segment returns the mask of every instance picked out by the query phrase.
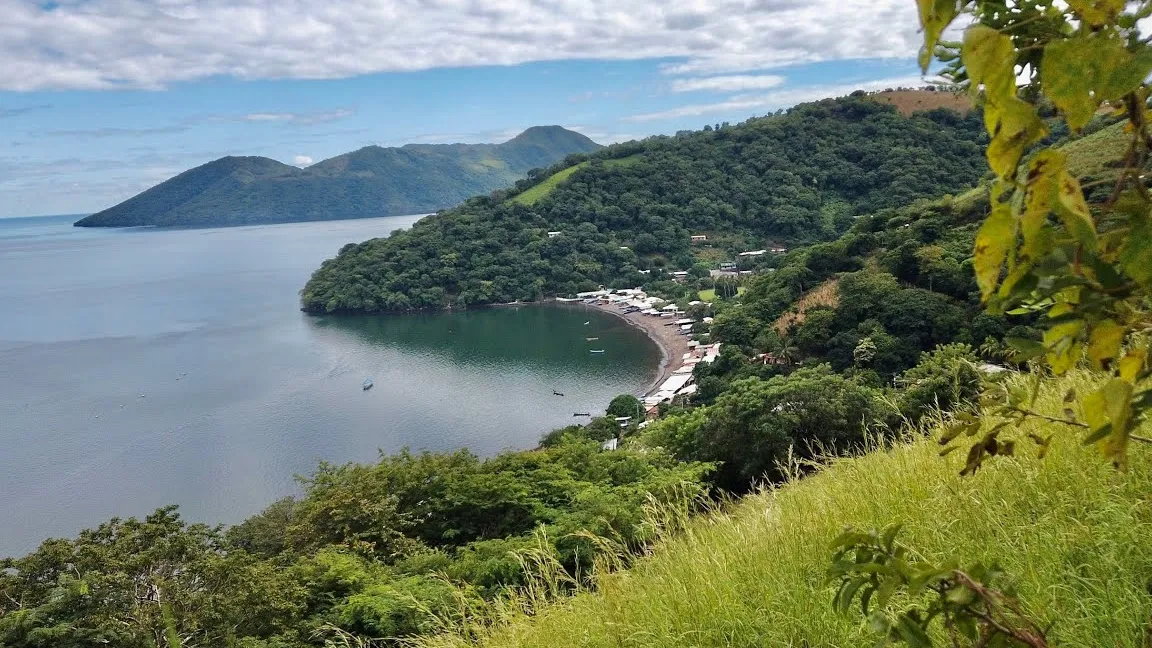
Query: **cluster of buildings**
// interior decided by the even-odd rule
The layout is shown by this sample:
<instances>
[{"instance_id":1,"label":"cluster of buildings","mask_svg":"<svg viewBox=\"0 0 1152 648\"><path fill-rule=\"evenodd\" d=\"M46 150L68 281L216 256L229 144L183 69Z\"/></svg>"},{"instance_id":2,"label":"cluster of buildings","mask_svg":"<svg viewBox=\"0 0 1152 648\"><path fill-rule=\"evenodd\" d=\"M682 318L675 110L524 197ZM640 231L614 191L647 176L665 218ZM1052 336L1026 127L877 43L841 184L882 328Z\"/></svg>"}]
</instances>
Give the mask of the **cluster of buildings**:
<instances>
[{"instance_id":1,"label":"cluster of buildings","mask_svg":"<svg viewBox=\"0 0 1152 648\"><path fill-rule=\"evenodd\" d=\"M651 419L657 417L659 405L666 402L671 402L677 399L690 396L697 391L693 373L698 363L711 363L719 356L721 343L703 345L691 340L689 344L689 351L683 355L682 365L653 392L641 399L646 411L646 419ZM647 425L645 421L641 426Z\"/></svg>"}]
</instances>

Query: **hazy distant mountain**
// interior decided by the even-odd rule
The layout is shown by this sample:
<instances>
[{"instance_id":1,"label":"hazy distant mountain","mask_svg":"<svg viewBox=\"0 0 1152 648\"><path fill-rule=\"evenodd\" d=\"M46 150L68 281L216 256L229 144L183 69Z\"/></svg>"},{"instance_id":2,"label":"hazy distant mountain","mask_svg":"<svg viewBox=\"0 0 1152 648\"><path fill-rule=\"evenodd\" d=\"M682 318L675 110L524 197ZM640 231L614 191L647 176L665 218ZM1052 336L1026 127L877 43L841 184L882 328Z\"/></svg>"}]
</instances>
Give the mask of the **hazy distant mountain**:
<instances>
[{"instance_id":1,"label":"hazy distant mountain","mask_svg":"<svg viewBox=\"0 0 1152 648\"><path fill-rule=\"evenodd\" d=\"M212 226L345 219L430 212L458 204L466 198L513 184L531 169L550 166L570 154L591 152L601 147L583 135L557 126L542 126L529 128L513 139L500 144L411 144L396 148L370 146L300 169L264 157L225 157L187 171L117 205L77 221L76 225L89 227L166 226Z\"/></svg>"}]
</instances>

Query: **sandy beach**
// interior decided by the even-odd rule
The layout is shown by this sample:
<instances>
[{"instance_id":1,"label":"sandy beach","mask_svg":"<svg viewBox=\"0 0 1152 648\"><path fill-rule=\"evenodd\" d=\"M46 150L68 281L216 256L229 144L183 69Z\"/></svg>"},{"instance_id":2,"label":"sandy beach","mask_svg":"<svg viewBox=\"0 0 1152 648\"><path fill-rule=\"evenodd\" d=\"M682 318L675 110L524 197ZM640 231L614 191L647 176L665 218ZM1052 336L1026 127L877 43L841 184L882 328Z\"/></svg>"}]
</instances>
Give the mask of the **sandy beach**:
<instances>
[{"instance_id":1,"label":"sandy beach","mask_svg":"<svg viewBox=\"0 0 1152 648\"><path fill-rule=\"evenodd\" d=\"M677 318L664 318L645 315L638 312L624 314L617 305L595 304L580 304L580 306L612 314L643 330L660 347L662 354L662 361L656 378L645 390L642 396L650 395L679 368L683 365L683 357L689 350L687 337L679 334L677 326L671 325Z\"/></svg>"}]
</instances>

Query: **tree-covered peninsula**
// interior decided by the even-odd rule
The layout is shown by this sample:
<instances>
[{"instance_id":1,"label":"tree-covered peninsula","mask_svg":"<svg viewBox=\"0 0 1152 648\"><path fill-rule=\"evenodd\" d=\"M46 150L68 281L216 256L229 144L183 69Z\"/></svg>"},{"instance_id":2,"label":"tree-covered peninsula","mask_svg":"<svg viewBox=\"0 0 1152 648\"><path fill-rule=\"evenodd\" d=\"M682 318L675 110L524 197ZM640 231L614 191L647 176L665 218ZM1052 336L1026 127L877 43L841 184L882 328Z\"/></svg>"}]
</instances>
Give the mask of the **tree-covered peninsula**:
<instances>
[{"instance_id":1,"label":"tree-covered peninsula","mask_svg":"<svg viewBox=\"0 0 1152 648\"><path fill-rule=\"evenodd\" d=\"M422 220L406 232L347 246L317 271L302 292L303 309L310 312L381 311L470 306L569 294L601 285L635 286L666 270L688 270L698 261L691 246L692 235L705 235L711 247L734 252L828 240L846 230L857 216L970 187L985 173L983 127L979 114L940 109L907 115L860 92L854 96L802 105L775 115L611 146L591 154L571 156L550 169L534 172L510 189L471 199L459 207Z\"/></svg>"}]
</instances>

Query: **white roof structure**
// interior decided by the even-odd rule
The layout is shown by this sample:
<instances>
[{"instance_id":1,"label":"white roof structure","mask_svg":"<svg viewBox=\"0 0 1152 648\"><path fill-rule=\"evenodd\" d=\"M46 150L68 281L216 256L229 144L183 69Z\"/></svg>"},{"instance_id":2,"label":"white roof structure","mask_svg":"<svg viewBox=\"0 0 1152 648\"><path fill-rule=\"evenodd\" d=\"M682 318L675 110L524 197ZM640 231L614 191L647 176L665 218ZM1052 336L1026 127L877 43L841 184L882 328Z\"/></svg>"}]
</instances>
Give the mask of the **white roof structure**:
<instances>
[{"instance_id":1,"label":"white roof structure","mask_svg":"<svg viewBox=\"0 0 1152 648\"><path fill-rule=\"evenodd\" d=\"M681 319L676 321L676 324L679 325L692 324L696 323L696 320L689 318L684 318L686 319Z\"/></svg>"},{"instance_id":2,"label":"white roof structure","mask_svg":"<svg viewBox=\"0 0 1152 648\"><path fill-rule=\"evenodd\" d=\"M602 289L601 290L585 292L577 293L577 298L587 298L604 296L610 294L610 291Z\"/></svg>"},{"instance_id":3,"label":"white roof structure","mask_svg":"<svg viewBox=\"0 0 1152 648\"><path fill-rule=\"evenodd\" d=\"M674 311L678 311L678 307L677 305L673 303L674 304L669 304L663 307L662 306L662 310L671 312Z\"/></svg>"},{"instance_id":4,"label":"white roof structure","mask_svg":"<svg viewBox=\"0 0 1152 648\"><path fill-rule=\"evenodd\" d=\"M692 381L692 376L689 374L674 374L663 383L662 383L659 389L660 392L670 392L675 393Z\"/></svg>"},{"instance_id":5,"label":"white roof structure","mask_svg":"<svg viewBox=\"0 0 1152 648\"><path fill-rule=\"evenodd\" d=\"M691 331L693 326L692 324L684 324L679 326L680 330L683 331Z\"/></svg>"},{"instance_id":6,"label":"white roof structure","mask_svg":"<svg viewBox=\"0 0 1152 648\"><path fill-rule=\"evenodd\" d=\"M683 396L695 394L699 388L696 384L692 384L685 387L678 392L677 396Z\"/></svg>"},{"instance_id":7,"label":"white roof structure","mask_svg":"<svg viewBox=\"0 0 1152 648\"><path fill-rule=\"evenodd\" d=\"M743 257L748 257L761 256L768 253L766 249L759 250L749 251L743 252L738 254L738 256Z\"/></svg>"}]
</instances>

